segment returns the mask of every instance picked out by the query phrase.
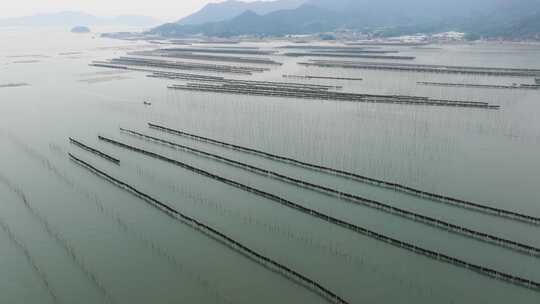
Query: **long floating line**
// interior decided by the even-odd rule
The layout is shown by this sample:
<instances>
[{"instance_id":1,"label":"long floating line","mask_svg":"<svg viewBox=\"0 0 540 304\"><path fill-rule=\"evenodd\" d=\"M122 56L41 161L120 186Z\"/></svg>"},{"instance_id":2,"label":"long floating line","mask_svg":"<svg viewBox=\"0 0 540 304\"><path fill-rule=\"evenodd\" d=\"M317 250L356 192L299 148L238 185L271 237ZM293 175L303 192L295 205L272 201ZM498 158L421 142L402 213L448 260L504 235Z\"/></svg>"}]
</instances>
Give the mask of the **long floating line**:
<instances>
[{"instance_id":1,"label":"long floating line","mask_svg":"<svg viewBox=\"0 0 540 304\"><path fill-rule=\"evenodd\" d=\"M284 65L281 63L273 60L269 58L253 57L242 57L224 56L208 55L189 52L163 52L159 50L152 51L143 51L128 53L129 55L144 56L164 57L171 58L176 58L197 60L206 61L228 62L232 62L248 64L257 64L280 65Z\"/></svg>"},{"instance_id":2,"label":"long floating line","mask_svg":"<svg viewBox=\"0 0 540 304\"><path fill-rule=\"evenodd\" d=\"M0 128L0 136L6 136L7 139L11 141L32 159L36 161L47 170L61 182L75 191L80 195L91 202L93 202L98 212L107 217L120 228L123 232L131 234L133 236L144 244L144 246L155 252L160 256L166 255L167 260L171 261L172 259L173 267L179 265L175 258L168 254L155 243L146 239L141 235L130 229L126 222L122 220L116 212L111 209L106 207L98 196L76 182L75 182L67 175L56 167L52 162L15 136L11 133L7 133ZM176 267L182 271L183 271L183 267ZM204 283L206 287L211 286L205 283ZM221 295L219 297L224 298Z\"/></svg>"},{"instance_id":3,"label":"long floating line","mask_svg":"<svg viewBox=\"0 0 540 304\"><path fill-rule=\"evenodd\" d=\"M528 84L503 85L485 84L460 83L452 83L430 82L416 82L420 85L432 86L451 87L474 88L500 89L527 89L538 90L540 89L540 85Z\"/></svg>"},{"instance_id":4,"label":"long floating line","mask_svg":"<svg viewBox=\"0 0 540 304\"><path fill-rule=\"evenodd\" d=\"M281 76L284 78L288 78L307 79L319 79L338 80L347 80L360 81L364 80L362 78L342 77L337 77L321 76L301 75L295 75L285 74Z\"/></svg>"},{"instance_id":5,"label":"long floating line","mask_svg":"<svg viewBox=\"0 0 540 304\"><path fill-rule=\"evenodd\" d=\"M268 153L263 151L232 144L217 140L192 134L151 123L148 123L149 127L155 129L176 135L181 136L243 152L252 154L302 167L358 181L388 188L420 197L427 198L449 204L506 218L540 226L540 218L523 214L516 212L493 207L438 194L424 191L400 184L364 176L354 173L314 164L301 161L291 158Z\"/></svg>"},{"instance_id":6,"label":"long floating line","mask_svg":"<svg viewBox=\"0 0 540 304\"><path fill-rule=\"evenodd\" d=\"M129 234L137 240L141 242L143 246L154 252L159 256L164 258L175 267L177 271L182 272L189 276L192 279L203 286L203 288L209 289L214 295L220 299L220 303L232 303L214 284L210 284L208 280L190 270L186 269L183 264L178 261L174 256L168 253L155 242L147 239L140 234L132 230L126 222L120 218L120 215L112 209L105 207L100 197L96 194L91 195L84 187L77 183L74 183L70 185L76 192L93 203L99 213L105 216L120 228L122 232ZM62 157L68 154L59 147L50 146L51 149L57 149L55 152ZM67 176L63 175L59 176L57 171L55 174L65 184ZM36 155L31 155L39 160L40 157Z\"/></svg>"},{"instance_id":7,"label":"long floating line","mask_svg":"<svg viewBox=\"0 0 540 304\"><path fill-rule=\"evenodd\" d=\"M324 52L314 53L316 52L291 53L284 53L283 56L296 57L324 57L347 58L356 58L377 59L400 60L413 60L417 58L413 56L408 56L386 55L364 54L349 54Z\"/></svg>"},{"instance_id":8,"label":"long floating line","mask_svg":"<svg viewBox=\"0 0 540 304\"><path fill-rule=\"evenodd\" d=\"M156 142L178 149L220 161L246 170L254 173L266 176L308 189L313 190L357 204L367 205L369 207L425 224L444 230L463 235L489 243L497 245L534 256L540 257L540 248L488 234L444 221L439 219L423 215L403 209L392 206L385 203L369 199L356 195L334 189L287 176L276 172L264 169L217 155L193 148L123 128L120 128L120 130L132 135L138 136L148 140ZM122 144L116 141L108 139L109 142L116 144Z\"/></svg>"},{"instance_id":9,"label":"long floating line","mask_svg":"<svg viewBox=\"0 0 540 304\"><path fill-rule=\"evenodd\" d=\"M266 51L258 49L235 49L227 48L229 49L221 48L198 48L191 47L187 48L172 48L160 49L160 51L165 52L186 52L209 53L233 54L253 55L272 55L276 51Z\"/></svg>"},{"instance_id":10,"label":"long floating line","mask_svg":"<svg viewBox=\"0 0 540 304\"><path fill-rule=\"evenodd\" d=\"M472 106L484 108L490 105L485 102L439 100L422 97L410 96L388 95L357 94L353 93L333 92L329 92L318 90L309 90L309 92L292 90L284 87L253 84L241 84L231 83L215 84L193 83L189 83L186 85L170 85L169 88L176 89L187 89L203 91L236 93L248 95L261 95L270 96L291 97L319 99L365 102L403 103L426 105Z\"/></svg>"},{"instance_id":11,"label":"long floating line","mask_svg":"<svg viewBox=\"0 0 540 304\"><path fill-rule=\"evenodd\" d=\"M109 155L89 146L84 144L81 142L70 137L69 136L70 143L71 143L98 156L105 159L118 165L120 164L120 160Z\"/></svg>"},{"instance_id":12,"label":"long floating line","mask_svg":"<svg viewBox=\"0 0 540 304\"><path fill-rule=\"evenodd\" d=\"M276 202L301 212L363 235L374 238L395 246L438 260L449 263L468 269L472 270L481 274L535 290L540 292L540 283L493 269L478 265L431 250L420 247L373 231L331 216L315 210L308 208L270 193L259 190L232 180L217 175L192 166L182 162L151 152L111 140L99 135L99 139L117 146L140 153L153 158L168 162L188 170L240 189L260 196Z\"/></svg>"},{"instance_id":13,"label":"long floating line","mask_svg":"<svg viewBox=\"0 0 540 304\"><path fill-rule=\"evenodd\" d=\"M298 65L337 68L362 69L398 71L421 72L437 73L458 74L486 75L495 76L536 77L540 75L540 70L536 69L491 68L489 67L475 67L455 66L433 65L409 64L381 63L368 62L348 61L316 60L313 60L310 62L299 62Z\"/></svg>"},{"instance_id":14,"label":"long floating line","mask_svg":"<svg viewBox=\"0 0 540 304\"><path fill-rule=\"evenodd\" d=\"M252 88L245 86L238 86L234 87L221 85L210 85L190 83L186 85L172 85L168 86L169 89L204 92L241 95L262 96L290 98L296 98L318 100L347 101L347 102L380 103L431 106L442 106L487 109L500 109L499 105L491 105L481 102L456 101L409 98L408 100L401 97L389 96L373 96L349 93L324 93L314 92L310 93L294 92L288 92L271 88L267 89L258 87Z\"/></svg>"},{"instance_id":15,"label":"long floating line","mask_svg":"<svg viewBox=\"0 0 540 304\"><path fill-rule=\"evenodd\" d=\"M206 76L194 74L189 74L173 72L169 72L148 70L143 70L141 71L153 72L153 74L147 76L150 77L171 79L192 80L206 82L223 83L232 84L255 85L263 85L281 88L307 88L315 90L320 90L327 91L331 89L342 89L342 86L329 85L311 84L292 82L259 81L250 80L232 79L221 77Z\"/></svg>"},{"instance_id":16,"label":"long floating line","mask_svg":"<svg viewBox=\"0 0 540 304\"><path fill-rule=\"evenodd\" d=\"M88 163L69 153L70 158L77 163L88 169L92 172L142 199L162 211L176 219L178 219L185 223L217 240L231 248L238 250L244 255L266 267L276 270L313 291L330 301L335 303L348 304L349 302L315 281L284 265L251 249L223 233L201 222L194 218L188 216L165 203L158 200L151 196L140 191L126 183L100 170Z\"/></svg>"}]
</instances>

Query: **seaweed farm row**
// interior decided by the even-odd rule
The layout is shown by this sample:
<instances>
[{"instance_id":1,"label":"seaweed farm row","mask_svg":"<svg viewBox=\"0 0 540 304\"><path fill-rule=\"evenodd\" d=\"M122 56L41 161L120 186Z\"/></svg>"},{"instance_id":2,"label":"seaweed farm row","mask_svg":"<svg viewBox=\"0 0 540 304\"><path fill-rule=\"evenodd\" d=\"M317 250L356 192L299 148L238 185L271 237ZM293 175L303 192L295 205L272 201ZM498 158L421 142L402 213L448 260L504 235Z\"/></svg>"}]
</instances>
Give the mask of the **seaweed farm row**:
<instances>
[{"instance_id":1,"label":"seaweed farm row","mask_svg":"<svg viewBox=\"0 0 540 304\"><path fill-rule=\"evenodd\" d=\"M209 283L208 278L203 277L199 272L187 269L185 264L155 241L141 234L112 208L106 204L100 196L96 193L88 190L87 185L73 181L70 176L65 174L62 170L24 143L16 141L19 146L35 160L37 160L65 185L72 189L93 204L97 211L123 232L129 234L138 244L151 251L155 254L154 258L158 257L162 258L177 272L187 275L189 279L202 286L222 303L232 303L225 296L221 290L217 289L215 285ZM84 260L79 258L72 246L68 245L68 254L74 261L96 286L103 295L103 301L89 302L92 303L121 303L106 290L109 284L105 285L96 276L87 266ZM58 146L53 144L49 147L54 150L57 155L63 159L69 154ZM56 236L65 241L60 234ZM0 182L2 182L1 173L0 175ZM65 303L64 300L58 303ZM48 232L48 228L44 229ZM53 233L58 234L54 230Z\"/></svg>"},{"instance_id":2,"label":"seaweed farm row","mask_svg":"<svg viewBox=\"0 0 540 304\"><path fill-rule=\"evenodd\" d=\"M294 270L244 245L216 229L205 224L200 221L185 214L151 196L116 178L100 170L79 158L69 153L70 158L78 164L119 187L135 195L158 209L203 233L233 249L238 251L245 256L264 266L280 273L319 294L333 303L344 304L349 304L346 300L314 280L309 278Z\"/></svg>"},{"instance_id":3,"label":"seaweed farm row","mask_svg":"<svg viewBox=\"0 0 540 304\"><path fill-rule=\"evenodd\" d=\"M354 46L406 46L410 47L425 46L430 45L430 43L420 42L381 42L371 41L367 41L365 42L351 42L347 43L347 45Z\"/></svg>"},{"instance_id":4,"label":"seaweed farm row","mask_svg":"<svg viewBox=\"0 0 540 304\"><path fill-rule=\"evenodd\" d=\"M391 206L385 203L369 199L352 194L287 176L279 173L264 169L214 154L144 134L132 130L121 128L123 132L160 144L222 162L260 175L265 176L311 190L317 191L356 204L360 204L389 213L441 229L470 237L527 254L535 256L540 256L540 248L535 247L474 230L413 212ZM108 142L115 144L122 144L113 140L107 139Z\"/></svg>"},{"instance_id":5,"label":"seaweed farm row","mask_svg":"<svg viewBox=\"0 0 540 304\"><path fill-rule=\"evenodd\" d=\"M314 52L294 53L284 53L283 56L296 57L325 57L348 58L354 58L377 59L400 60L413 60L417 58L413 56L408 56L386 55L362 54L355 54L333 53L328 53L322 52L316 53Z\"/></svg>"},{"instance_id":6,"label":"seaweed farm row","mask_svg":"<svg viewBox=\"0 0 540 304\"><path fill-rule=\"evenodd\" d=\"M194 48L173 48L161 49L161 51L176 52L186 52L209 53L233 54L257 55L270 55L276 53L273 51L265 51L257 49L249 49L241 48L243 49L227 48Z\"/></svg>"},{"instance_id":7,"label":"seaweed farm row","mask_svg":"<svg viewBox=\"0 0 540 304\"><path fill-rule=\"evenodd\" d=\"M29 86L29 84L27 83L9 83L5 84L0 84L0 88L7 88L16 87Z\"/></svg>"},{"instance_id":8,"label":"seaweed farm row","mask_svg":"<svg viewBox=\"0 0 540 304\"><path fill-rule=\"evenodd\" d=\"M100 151L70 137L69 139L70 143L71 143L79 147L96 155L100 157L116 164L120 164L120 160Z\"/></svg>"},{"instance_id":9,"label":"seaweed farm row","mask_svg":"<svg viewBox=\"0 0 540 304\"><path fill-rule=\"evenodd\" d=\"M228 46L222 45L218 46L214 46L208 45L210 46L205 46L206 49L227 49L250 50L259 50L260 48L261 47L249 46Z\"/></svg>"},{"instance_id":10,"label":"seaweed farm row","mask_svg":"<svg viewBox=\"0 0 540 304\"><path fill-rule=\"evenodd\" d=\"M345 47L333 46L335 47L327 46L286 46L280 48L288 49L301 50L307 52L330 53L336 53L359 54L386 54L399 53L399 51L395 50L371 49L364 47Z\"/></svg>"},{"instance_id":11,"label":"seaweed farm row","mask_svg":"<svg viewBox=\"0 0 540 304\"><path fill-rule=\"evenodd\" d=\"M329 67L333 67L357 69L387 70L394 71L426 72L435 73L472 74L477 75L500 76L533 77L540 76L540 69L524 69L510 68L488 67L476 67L458 66L436 65L409 64L393 63L379 63L369 62L347 61L317 60L312 60L309 62L299 62L298 64L306 66Z\"/></svg>"},{"instance_id":12,"label":"seaweed farm row","mask_svg":"<svg viewBox=\"0 0 540 304\"><path fill-rule=\"evenodd\" d=\"M146 76L148 77L186 80L209 81L220 81L225 79L224 77L216 76L212 76L197 74L188 73L170 72L151 69L147 69L131 67L120 65L93 62L89 66L120 70L125 71L134 71L152 73Z\"/></svg>"},{"instance_id":13,"label":"seaweed farm row","mask_svg":"<svg viewBox=\"0 0 540 304\"><path fill-rule=\"evenodd\" d=\"M422 85L432 86L453 87L477 88L498 89L531 89L536 90L540 89L540 85L529 84L499 85L476 84L464 83L450 83L430 82L417 82L417 84Z\"/></svg>"},{"instance_id":14,"label":"seaweed farm row","mask_svg":"<svg viewBox=\"0 0 540 304\"><path fill-rule=\"evenodd\" d=\"M304 50L310 52L331 53L348 53L346 54L355 53L359 53L386 54L396 54L401 52L397 50L390 50L373 47L369 48L368 47L360 48L353 48L349 47L349 48L336 49L332 48L328 49L329 48L315 49L306 49Z\"/></svg>"},{"instance_id":15,"label":"seaweed farm row","mask_svg":"<svg viewBox=\"0 0 540 304\"><path fill-rule=\"evenodd\" d=\"M316 91L327 91L331 89L341 89L341 86L323 85L311 84L288 82L260 81L220 78L211 76L207 77L201 75L187 74L181 74L170 72L155 72L147 77L184 80L192 80L204 82L210 82L224 84L230 84L252 86L258 86L272 88L282 88L299 90L297 89L306 89Z\"/></svg>"},{"instance_id":16,"label":"seaweed farm row","mask_svg":"<svg viewBox=\"0 0 540 304\"><path fill-rule=\"evenodd\" d=\"M341 46L318 45L287 45L279 47L280 49L284 49L307 50L325 51L334 52L363 52L369 50L376 49L372 47L363 47ZM376 50L385 53L396 53L399 51L391 50Z\"/></svg>"},{"instance_id":17,"label":"seaweed farm row","mask_svg":"<svg viewBox=\"0 0 540 304\"><path fill-rule=\"evenodd\" d=\"M186 52L181 52L166 50L142 51L129 53L129 55L144 56L151 56L160 57L175 58L197 60L207 61L230 62L253 64L283 65L281 63L268 58L246 57L224 56L211 55L201 54L197 54Z\"/></svg>"},{"instance_id":18,"label":"seaweed farm row","mask_svg":"<svg viewBox=\"0 0 540 304\"><path fill-rule=\"evenodd\" d=\"M263 68L242 66L218 65L211 64L164 60L130 57L122 57L104 61L93 61L94 65L99 64L103 66L108 65L135 66L146 67L181 70L191 70L238 74L250 75L257 72L263 72L268 70L267 68Z\"/></svg>"},{"instance_id":19,"label":"seaweed farm row","mask_svg":"<svg viewBox=\"0 0 540 304\"><path fill-rule=\"evenodd\" d=\"M99 136L99 139L125 149L133 151L147 156L152 158L166 162L203 176L210 178L225 184L232 186L268 199L308 215L338 226L403 249L440 261L448 263L494 278L538 291L540 291L540 283L524 278L490 268L468 262L458 258L453 257L437 251L428 249L390 237L345 221L313 209L308 208L291 201L278 196L220 176L215 174L176 160L152 152L128 145Z\"/></svg>"},{"instance_id":20,"label":"seaweed farm row","mask_svg":"<svg viewBox=\"0 0 540 304\"><path fill-rule=\"evenodd\" d=\"M493 105L483 102L444 100L433 99L426 97L391 95L384 95L362 94L327 91L315 90L295 90L277 85L273 86L235 83L233 84L215 84L189 83L185 85L172 84L167 88L178 90L232 94L244 95L277 97L307 99L341 101L354 102L379 103L438 106L457 107L488 109L499 109L499 106Z\"/></svg>"},{"instance_id":21,"label":"seaweed farm row","mask_svg":"<svg viewBox=\"0 0 540 304\"><path fill-rule=\"evenodd\" d=\"M318 76L306 75L287 75L286 74L282 75L283 78L287 78L306 79L318 79L337 80L346 80L356 81L360 81L364 80L361 78L341 77Z\"/></svg>"},{"instance_id":22,"label":"seaweed farm row","mask_svg":"<svg viewBox=\"0 0 540 304\"><path fill-rule=\"evenodd\" d=\"M238 151L255 155L308 169L326 173L361 182L372 184L383 187L421 197L428 198L432 200L486 213L535 225L540 225L540 218L516 212L493 207L444 195L428 192L410 187L405 185L364 176L354 173L310 163L284 156L273 154L267 152L230 143L177 130L153 123L148 123L149 127L157 130L203 142L208 143Z\"/></svg>"}]
</instances>

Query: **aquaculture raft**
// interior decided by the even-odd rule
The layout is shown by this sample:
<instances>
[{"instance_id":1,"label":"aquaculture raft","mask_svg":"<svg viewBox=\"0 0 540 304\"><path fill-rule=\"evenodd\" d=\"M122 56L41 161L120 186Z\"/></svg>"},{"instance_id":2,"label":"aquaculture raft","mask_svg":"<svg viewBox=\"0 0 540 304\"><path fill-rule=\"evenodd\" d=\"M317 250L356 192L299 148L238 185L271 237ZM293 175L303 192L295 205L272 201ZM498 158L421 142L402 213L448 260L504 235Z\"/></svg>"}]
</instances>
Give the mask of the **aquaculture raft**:
<instances>
[{"instance_id":1,"label":"aquaculture raft","mask_svg":"<svg viewBox=\"0 0 540 304\"><path fill-rule=\"evenodd\" d=\"M151 56L173 58L188 59L195 60L208 61L229 62L233 62L249 64L283 65L281 63L268 58L254 57L244 57L224 56L220 56L204 54L199 54L188 52L167 51L159 50L153 51L144 51L129 53L129 55L142 56Z\"/></svg>"},{"instance_id":2,"label":"aquaculture raft","mask_svg":"<svg viewBox=\"0 0 540 304\"><path fill-rule=\"evenodd\" d=\"M320 192L356 204L364 205L391 214L438 228L444 230L476 239L489 243L530 255L540 257L540 248L513 241L457 225L431 217L426 216L400 208L394 207L385 203L369 199L328 187L308 182L300 179L294 178L272 171L261 168L197 149L130 130L122 128L120 130L131 135L137 136L149 141L159 143L177 149L197 155L223 162L230 165L261 175L292 184L304 188ZM103 138L108 142L125 147L128 146L116 141Z\"/></svg>"},{"instance_id":3,"label":"aquaculture raft","mask_svg":"<svg viewBox=\"0 0 540 304\"><path fill-rule=\"evenodd\" d=\"M325 57L348 58L355 58L378 59L401 60L413 60L417 58L413 56L393 56L385 55L363 54L352 54L334 53L326 52L328 53L321 52L317 53L311 52L305 53L285 53L284 56L295 57Z\"/></svg>"},{"instance_id":4,"label":"aquaculture raft","mask_svg":"<svg viewBox=\"0 0 540 304\"><path fill-rule=\"evenodd\" d=\"M120 147L157 159L170 163L195 173L218 181L243 190L266 198L311 216L318 218L322 220L384 242L437 260L449 263L474 271L478 273L538 291L540 291L540 283L517 276L464 261L436 251L423 248L410 243L404 242L359 226L306 207L300 205L275 195L217 175L176 160L171 159L161 155L99 136L99 139ZM195 221L189 217L189 221ZM169 208L165 204L165 208Z\"/></svg>"},{"instance_id":5,"label":"aquaculture raft","mask_svg":"<svg viewBox=\"0 0 540 304\"><path fill-rule=\"evenodd\" d=\"M171 89L193 91L230 94L260 96L279 97L320 100L345 101L350 102L383 103L413 105L439 106L472 108L487 109L498 109L501 107L482 102L443 100L433 99L426 97L391 95L360 94L312 90L292 90L281 86L249 85L241 83L210 84L196 83L189 83L185 85L174 84L167 87Z\"/></svg>"},{"instance_id":6,"label":"aquaculture raft","mask_svg":"<svg viewBox=\"0 0 540 304\"><path fill-rule=\"evenodd\" d=\"M540 225L540 218L513 211L493 207L444 195L429 192L392 182L373 178L342 170L310 163L283 156L278 155L255 149L229 143L193 134L159 125L152 123L148 123L149 127L158 130L172 134L208 143L251 154L313 170L331 174L345 178L375 185L414 195L457 206L519 221L535 225Z\"/></svg>"},{"instance_id":7,"label":"aquaculture raft","mask_svg":"<svg viewBox=\"0 0 540 304\"><path fill-rule=\"evenodd\" d=\"M315 281L284 265L244 245L216 229L209 226L183 213L147 194L120 180L115 178L77 157L69 153L70 158L75 162L101 177L121 188L131 193L172 217L177 219L203 233L233 249L238 251L247 257L266 267L278 272L312 290L333 303L342 304L348 304L349 302Z\"/></svg>"},{"instance_id":8,"label":"aquaculture raft","mask_svg":"<svg viewBox=\"0 0 540 304\"><path fill-rule=\"evenodd\" d=\"M540 85L523 84L515 85L492 85L480 84L458 83L449 83L429 82L417 82L417 84L422 85L434 86L451 87L455 87L476 88L499 89L531 89L536 90L540 89Z\"/></svg>"},{"instance_id":9,"label":"aquaculture raft","mask_svg":"<svg viewBox=\"0 0 540 304\"><path fill-rule=\"evenodd\" d=\"M70 137L69 138L69 142L73 144L100 157L114 163L118 165L120 164L120 160L109 155L89 146L84 144L81 142Z\"/></svg>"},{"instance_id":10,"label":"aquaculture raft","mask_svg":"<svg viewBox=\"0 0 540 304\"><path fill-rule=\"evenodd\" d=\"M397 63L381 63L369 62L347 61L317 60L313 60L309 62L301 62L297 64L308 66L329 67L333 67L357 69L387 70L396 71L422 72L437 73L473 74L479 75L500 76L510 76L523 77L540 76L540 69L523 69L509 68L487 67L458 66L436 65L407 64Z\"/></svg>"},{"instance_id":11,"label":"aquaculture raft","mask_svg":"<svg viewBox=\"0 0 540 304\"><path fill-rule=\"evenodd\" d=\"M340 77L319 76L304 75L282 75L283 78L288 78L307 79L319 79L338 80L344 80L357 81L361 81L364 79L360 78L356 78Z\"/></svg>"}]
</instances>

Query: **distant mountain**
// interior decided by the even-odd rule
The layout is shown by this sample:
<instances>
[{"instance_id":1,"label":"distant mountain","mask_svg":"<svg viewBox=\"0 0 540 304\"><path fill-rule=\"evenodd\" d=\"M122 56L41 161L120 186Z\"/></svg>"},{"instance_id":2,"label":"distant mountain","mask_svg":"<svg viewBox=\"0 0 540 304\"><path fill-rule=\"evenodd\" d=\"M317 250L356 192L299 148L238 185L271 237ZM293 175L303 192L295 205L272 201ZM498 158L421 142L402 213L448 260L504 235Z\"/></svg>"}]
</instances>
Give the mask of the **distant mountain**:
<instances>
[{"instance_id":1,"label":"distant mountain","mask_svg":"<svg viewBox=\"0 0 540 304\"><path fill-rule=\"evenodd\" d=\"M353 29L373 32L383 36L436 32L455 30L488 37L507 37L519 39L540 38L540 0L395 0L310 0L299 8L279 10L266 14L258 14L251 10L229 20L199 24L189 24L171 23L155 28L152 33L167 36L177 36L199 34L211 36L264 35L306 34L343 29Z\"/></svg>"},{"instance_id":2,"label":"distant mountain","mask_svg":"<svg viewBox=\"0 0 540 304\"><path fill-rule=\"evenodd\" d=\"M125 15L109 18L98 17L96 16L80 12L75 12L68 11L64 12L47 14L40 14L28 16L12 18L0 19L0 26L69 26L84 25L88 26L103 25L115 25L138 26L154 26L160 23L157 19L145 16Z\"/></svg>"},{"instance_id":3,"label":"distant mountain","mask_svg":"<svg viewBox=\"0 0 540 304\"><path fill-rule=\"evenodd\" d=\"M173 23L166 24L152 30L150 33L166 36L193 35L202 33L209 36L227 37L231 36L248 35L277 36L288 34L301 34L319 32L331 30L339 26L339 14L332 11L309 5L303 5L296 9L276 11L265 15L259 15L252 11L247 11L231 20L218 22L207 23L200 25L180 25Z\"/></svg>"},{"instance_id":4,"label":"distant mountain","mask_svg":"<svg viewBox=\"0 0 540 304\"><path fill-rule=\"evenodd\" d=\"M234 0L228 0L220 3L212 3L208 4L198 11L193 14L186 17L177 22L179 25L197 25L206 23L224 21L238 16L247 11L255 12L256 14L263 15L280 10L297 8L308 0L287 0L265 1L246 2Z\"/></svg>"},{"instance_id":5,"label":"distant mountain","mask_svg":"<svg viewBox=\"0 0 540 304\"><path fill-rule=\"evenodd\" d=\"M85 26L76 26L71 29L72 34L73 33L89 33L91 32L90 28L89 28Z\"/></svg>"},{"instance_id":6,"label":"distant mountain","mask_svg":"<svg viewBox=\"0 0 540 304\"><path fill-rule=\"evenodd\" d=\"M475 32L481 35L488 36L515 37L531 38L540 39L540 0L505 0L499 4L498 9L480 14L476 18L472 18L461 27L464 31Z\"/></svg>"}]
</instances>

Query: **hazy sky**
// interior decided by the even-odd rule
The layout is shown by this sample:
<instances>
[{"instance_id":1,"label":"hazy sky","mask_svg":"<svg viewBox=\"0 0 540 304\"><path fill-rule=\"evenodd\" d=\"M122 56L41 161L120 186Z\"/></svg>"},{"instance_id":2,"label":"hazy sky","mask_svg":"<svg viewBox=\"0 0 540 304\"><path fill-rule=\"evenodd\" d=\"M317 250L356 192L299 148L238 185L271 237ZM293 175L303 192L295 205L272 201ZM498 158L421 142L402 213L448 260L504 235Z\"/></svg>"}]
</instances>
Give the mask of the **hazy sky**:
<instances>
[{"instance_id":1,"label":"hazy sky","mask_svg":"<svg viewBox=\"0 0 540 304\"><path fill-rule=\"evenodd\" d=\"M69 10L82 11L93 14L100 15L136 14L140 14L152 16L166 20L177 19L193 12L208 3L213 2L221 2L224 0L0 0L0 18L7 17L12 17L42 13L48 13ZM247 2L254 0L243 0Z\"/></svg>"}]
</instances>

